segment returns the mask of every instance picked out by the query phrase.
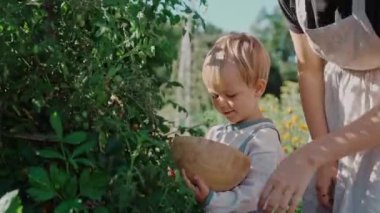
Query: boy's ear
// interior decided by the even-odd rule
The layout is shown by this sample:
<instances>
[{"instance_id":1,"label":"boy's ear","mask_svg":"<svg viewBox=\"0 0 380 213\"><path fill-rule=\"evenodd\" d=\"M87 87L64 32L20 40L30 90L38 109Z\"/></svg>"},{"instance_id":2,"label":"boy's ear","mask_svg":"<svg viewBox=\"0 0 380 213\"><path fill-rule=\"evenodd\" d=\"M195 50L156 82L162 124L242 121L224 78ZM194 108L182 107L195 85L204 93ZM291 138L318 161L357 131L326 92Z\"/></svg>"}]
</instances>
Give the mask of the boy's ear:
<instances>
[{"instance_id":1,"label":"boy's ear","mask_svg":"<svg viewBox=\"0 0 380 213\"><path fill-rule=\"evenodd\" d=\"M266 88L267 82L266 80L262 79L258 79L255 85L254 91L256 96L259 97L261 97L264 93Z\"/></svg>"}]
</instances>

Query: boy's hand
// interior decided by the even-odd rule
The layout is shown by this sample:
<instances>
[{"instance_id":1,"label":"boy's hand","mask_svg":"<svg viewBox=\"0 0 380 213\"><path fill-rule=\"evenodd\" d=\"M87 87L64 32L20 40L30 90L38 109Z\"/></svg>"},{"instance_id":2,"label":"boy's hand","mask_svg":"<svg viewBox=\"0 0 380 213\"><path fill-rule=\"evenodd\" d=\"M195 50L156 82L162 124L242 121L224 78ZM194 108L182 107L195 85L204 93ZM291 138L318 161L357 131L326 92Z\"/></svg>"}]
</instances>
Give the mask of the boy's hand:
<instances>
[{"instance_id":1,"label":"boy's hand","mask_svg":"<svg viewBox=\"0 0 380 213\"><path fill-rule=\"evenodd\" d=\"M194 192L196 200L199 203L204 203L209 193L209 188L206 184L200 177L196 175L192 178L187 176L185 171L183 168L181 171L183 177L185 181L187 186Z\"/></svg>"},{"instance_id":2,"label":"boy's hand","mask_svg":"<svg viewBox=\"0 0 380 213\"><path fill-rule=\"evenodd\" d=\"M333 162L322 166L317 170L316 183L316 190L318 195L318 199L321 204L325 207L331 209L333 204L334 195L334 191L337 173L337 162Z\"/></svg>"}]
</instances>

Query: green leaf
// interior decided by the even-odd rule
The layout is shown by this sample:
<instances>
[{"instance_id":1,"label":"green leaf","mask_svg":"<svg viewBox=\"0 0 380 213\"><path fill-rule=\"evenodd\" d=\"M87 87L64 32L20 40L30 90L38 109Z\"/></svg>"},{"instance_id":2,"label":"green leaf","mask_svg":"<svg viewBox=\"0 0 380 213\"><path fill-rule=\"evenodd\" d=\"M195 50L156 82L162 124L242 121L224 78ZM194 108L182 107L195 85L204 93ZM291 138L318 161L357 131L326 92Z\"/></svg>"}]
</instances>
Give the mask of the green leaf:
<instances>
[{"instance_id":1,"label":"green leaf","mask_svg":"<svg viewBox=\"0 0 380 213\"><path fill-rule=\"evenodd\" d=\"M185 8L183 12L187 13L188 14L193 12L193 9L191 8L187 5L185 5Z\"/></svg>"},{"instance_id":2,"label":"green leaf","mask_svg":"<svg viewBox=\"0 0 380 213\"><path fill-rule=\"evenodd\" d=\"M113 0L104 0L103 3L104 5L108 7L113 6L118 6L119 1Z\"/></svg>"},{"instance_id":3,"label":"green leaf","mask_svg":"<svg viewBox=\"0 0 380 213\"><path fill-rule=\"evenodd\" d=\"M64 140L65 143L74 144L80 144L86 140L87 138L87 134L86 132L78 131L79 132L74 132L65 137Z\"/></svg>"},{"instance_id":4,"label":"green leaf","mask_svg":"<svg viewBox=\"0 0 380 213\"><path fill-rule=\"evenodd\" d=\"M75 171L78 171L78 166L76 161L74 160L76 159L70 158L68 159L70 164L74 167Z\"/></svg>"},{"instance_id":5,"label":"green leaf","mask_svg":"<svg viewBox=\"0 0 380 213\"><path fill-rule=\"evenodd\" d=\"M29 182L31 186L27 191L32 198L36 201L42 202L50 199L54 197L55 196L55 192L53 188L51 187L51 183L50 179L46 170L40 167L30 167L28 171L28 174Z\"/></svg>"},{"instance_id":6,"label":"green leaf","mask_svg":"<svg viewBox=\"0 0 380 213\"><path fill-rule=\"evenodd\" d=\"M70 179L69 174L67 174L64 170L60 169L55 165L51 165L53 166L50 166L50 178L52 183L52 187L56 190L55 191L63 192L66 191L67 188L70 183ZM64 198L71 198L75 197L75 192L74 195L65 193L60 193L62 194Z\"/></svg>"},{"instance_id":7,"label":"green leaf","mask_svg":"<svg viewBox=\"0 0 380 213\"><path fill-rule=\"evenodd\" d=\"M55 133L60 140L62 140L63 136L63 131L61 119L58 113L57 112L53 112L50 116L50 123L55 132Z\"/></svg>"},{"instance_id":8,"label":"green leaf","mask_svg":"<svg viewBox=\"0 0 380 213\"><path fill-rule=\"evenodd\" d=\"M108 78L112 78L115 74L121 70L121 66L120 64L116 66L111 68L108 72L107 75Z\"/></svg>"},{"instance_id":9,"label":"green leaf","mask_svg":"<svg viewBox=\"0 0 380 213\"><path fill-rule=\"evenodd\" d=\"M121 141L116 139L117 138L111 137L113 138L110 138L106 144L106 148L105 151L107 155L115 155L117 153L122 152L123 149L123 145Z\"/></svg>"},{"instance_id":10,"label":"green leaf","mask_svg":"<svg viewBox=\"0 0 380 213\"><path fill-rule=\"evenodd\" d=\"M30 182L32 186L40 186L38 185L45 186L49 186L50 188L50 180L47 172L44 168L40 167L31 167L28 169L28 173L29 181Z\"/></svg>"},{"instance_id":11,"label":"green leaf","mask_svg":"<svg viewBox=\"0 0 380 213\"><path fill-rule=\"evenodd\" d=\"M96 141L94 140L90 140L92 141L89 141L83 144L78 147L73 151L72 158L74 158L80 155L89 151L96 145Z\"/></svg>"},{"instance_id":12,"label":"green leaf","mask_svg":"<svg viewBox=\"0 0 380 213\"><path fill-rule=\"evenodd\" d=\"M85 158L79 158L74 160L76 161L76 162L81 164L87 166L94 168L95 168L95 164L90 160Z\"/></svg>"},{"instance_id":13,"label":"green leaf","mask_svg":"<svg viewBox=\"0 0 380 213\"><path fill-rule=\"evenodd\" d=\"M18 190L14 190L10 192L8 192L0 198L0 212L9 213L22 213L22 209L23 209L20 198L18 196Z\"/></svg>"},{"instance_id":14,"label":"green leaf","mask_svg":"<svg viewBox=\"0 0 380 213\"><path fill-rule=\"evenodd\" d=\"M109 212L108 209L107 209L103 207L99 207L95 209L94 213L108 213Z\"/></svg>"},{"instance_id":15,"label":"green leaf","mask_svg":"<svg viewBox=\"0 0 380 213\"><path fill-rule=\"evenodd\" d=\"M69 212L78 211L82 209L84 209L84 207L79 199L71 199L69 200L65 200L58 205L58 206L54 211L54 213L65 213Z\"/></svg>"},{"instance_id":16,"label":"green leaf","mask_svg":"<svg viewBox=\"0 0 380 213\"><path fill-rule=\"evenodd\" d=\"M183 88L183 85L181 83L174 81L170 81L172 82L167 82L167 83L166 87L169 88L175 87L179 87Z\"/></svg>"},{"instance_id":17,"label":"green leaf","mask_svg":"<svg viewBox=\"0 0 380 213\"><path fill-rule=\"evenodd\" d=\"M43 149L38 151L37 150L37 155L38 155L45 158L52 159L59 159L64 160L64 157L61 155L62 154L54 150L48 149Z\"/></svg>"},{"instance_id":18,"label":"green leaf","mask_svg":"<svg viewBox=\"0 0 380 213\"><path fill-rule=\"evenodd\" d=\"M55 195L54 191L46 189L39 188L33 187L32 187L28 189L27 192L34 200L38 202L43 202L52 199Z\"/></svg>"},{"instance_id":19,"label":"green leaf","mask_svg":"<svg viewBox=\"0 0 380 213\"><path fill-rule=\"evenodd\" d=\"M75 198L77 194L77 178L78 177L75 176L71 177L67 183L66 183L62 194L65 196L63 197L70 198Z\"/></svg>"},{"instance_id":20,"label":"green leaf","mask_svg":"<svg viewBox=\"0 0 380 213\"><path fill-rule=\"evenodd\" d=\"M89 198L95 200L100 200L100 199L105 192L108 184L108 179L106 175L103 172L97 171L92 172L94 173L90 173L89 170L84 170L86 171L83 171L80 177L80 193L81 195Z\"/></svg>"},{"instance_id":21,"label":"green leaf","mask_svg":"<svg viewBox=\"0 0 380 213\"><path fill-rule=\"evenodd\" d=\"M103 35L105 33L111 30L105 25L101 24L97 25L99 26L99 29L96 31L95 36L95 37L99 37Z\"/></svg>"}]
</instances>

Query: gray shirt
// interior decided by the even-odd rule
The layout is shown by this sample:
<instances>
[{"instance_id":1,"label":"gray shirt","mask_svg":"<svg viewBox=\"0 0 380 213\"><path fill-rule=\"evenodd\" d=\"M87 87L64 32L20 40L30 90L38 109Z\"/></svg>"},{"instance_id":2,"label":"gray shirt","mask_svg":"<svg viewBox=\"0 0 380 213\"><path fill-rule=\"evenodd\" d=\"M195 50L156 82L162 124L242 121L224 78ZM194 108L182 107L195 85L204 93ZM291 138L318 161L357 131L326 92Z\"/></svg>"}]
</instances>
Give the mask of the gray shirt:
<instances>
[{"instance_id":1,"label":"gray shirt","mask_svg":"<svg viewBox=\"0 0 380 213\"><path fill-rule=\"evenodd\" d=\"M251 159L251 168L246 178L237 186L230 191L220 192L211 191L208 196L205 202L205 212L253 212L257 210L257 206L261 192L267 180L275 169L284 156L278 132L270 119L261 119L259 120L243 122L238 124L218 125L211 128L207 134L206 138L228 145L240 150Z\"/></svg>"}]
</instances>

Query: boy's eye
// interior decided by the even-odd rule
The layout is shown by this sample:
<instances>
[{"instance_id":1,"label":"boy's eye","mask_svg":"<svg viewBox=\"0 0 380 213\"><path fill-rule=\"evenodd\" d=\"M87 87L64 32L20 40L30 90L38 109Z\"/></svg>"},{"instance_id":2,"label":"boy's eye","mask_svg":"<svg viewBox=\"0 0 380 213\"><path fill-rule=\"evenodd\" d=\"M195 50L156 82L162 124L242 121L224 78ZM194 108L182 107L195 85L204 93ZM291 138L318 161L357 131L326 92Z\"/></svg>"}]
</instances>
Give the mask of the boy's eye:
<instances>
[{"instance_id":1,"label":"boy's eye","mask_svg":"<svg viewBox=\"0 0 380 213\"><path fill-rule=\"evenodd\" d=\"M220 96L216 94L211 94L212 99L216 99Z\"/></svg>"},{"instance_id":2,"label":"boy's eye","mask_svg":"<svg viewBox=\"0 0 380 213\"><path fill-rule=\"evenodd\" d=\"M226 97L231 98L237 97L235 96L238 94L229 94L227 95L226 96Z\"/></svg>"}]
</instances>

